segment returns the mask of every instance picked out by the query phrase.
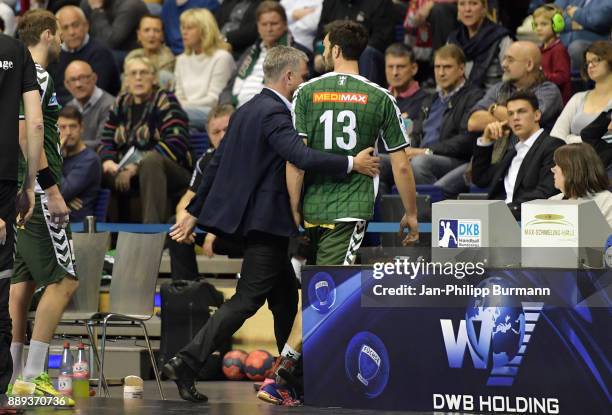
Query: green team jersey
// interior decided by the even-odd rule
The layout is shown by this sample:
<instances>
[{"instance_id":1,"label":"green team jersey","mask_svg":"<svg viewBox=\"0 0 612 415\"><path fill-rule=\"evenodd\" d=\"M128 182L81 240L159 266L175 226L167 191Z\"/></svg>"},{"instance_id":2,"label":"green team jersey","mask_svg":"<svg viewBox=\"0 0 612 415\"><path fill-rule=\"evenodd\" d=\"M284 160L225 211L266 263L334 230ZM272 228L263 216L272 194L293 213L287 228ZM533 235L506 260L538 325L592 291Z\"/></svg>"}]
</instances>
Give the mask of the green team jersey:
<instances>
[{"instance_id":1,"label":"green team jersey","mask_svg":"<svg viewBox=\"0 0 612 415\"><path fill-rule=\"evenodd\" d=\"M58 125L58 119L61 107L57 100L56 94L53 81L48 72L40 65L36 63L37 78L40 93L44 124L44 151L48 162L48 166L56 182L59 186L62 175L62 159L60 147L60 137ZM23 182L27 174L27 167L23 154L20 154L19 163L19 187ZM19 116L20 120L25 120L23 102L21 102ZM41 194L42 190L37 183L36 188L36 192Z\"/></svg>"},{"instance_id":2,"label":"green team jersey","mask_svg":"<svg viewBox=\"0 0 612 415\"><path fill-rule=\"evenodd\" d=\"M294 126L300 135L307 139L307 145L314 149L341 155L354 156L364 149L372 146L376 148L377 139L382 139L386 149L390 152L396 151L409 145L409 140L398 108L394 98L388 91L360 76L331 72L302 84L294 94L293 111ZM371 219L378 186L378 177L374 178L354 173L341 179L310 172L306 172L304 180L304 193L303 212L305 221L311 224L330 224L335 221L350 220L367 220Z\"/></svg>"}]
</instances>

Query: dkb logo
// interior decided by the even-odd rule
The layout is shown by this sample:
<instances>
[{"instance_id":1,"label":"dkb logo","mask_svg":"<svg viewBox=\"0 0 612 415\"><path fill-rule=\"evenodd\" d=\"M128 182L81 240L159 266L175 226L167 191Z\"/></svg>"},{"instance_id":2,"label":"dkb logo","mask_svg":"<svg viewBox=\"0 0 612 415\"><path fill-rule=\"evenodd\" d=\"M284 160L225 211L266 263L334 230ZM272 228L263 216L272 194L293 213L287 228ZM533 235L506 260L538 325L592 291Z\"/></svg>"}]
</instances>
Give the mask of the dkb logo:
<instances>
[{"instance_id":1,"label":"dkb logo","mask_svg":"<svg viewBox=\"0 0 612 415\"><path fill-rule=\"evenodd\" d=\"M452 320L444 319L440 320L443 338L450 368L463 368L464 362L465 349L468 348L475 369L491 369L490 375L487 382L487 386L511 386L513 382L542 309L544 303L533 303L523 302L519 304L509 304L504 297L488 297L484 300L476 298L466 310L465 319L460 321L456 332ZM483 287L495 285L510 286L505 280L492 276L478 285Z\"/></svg>"}]
</instances>

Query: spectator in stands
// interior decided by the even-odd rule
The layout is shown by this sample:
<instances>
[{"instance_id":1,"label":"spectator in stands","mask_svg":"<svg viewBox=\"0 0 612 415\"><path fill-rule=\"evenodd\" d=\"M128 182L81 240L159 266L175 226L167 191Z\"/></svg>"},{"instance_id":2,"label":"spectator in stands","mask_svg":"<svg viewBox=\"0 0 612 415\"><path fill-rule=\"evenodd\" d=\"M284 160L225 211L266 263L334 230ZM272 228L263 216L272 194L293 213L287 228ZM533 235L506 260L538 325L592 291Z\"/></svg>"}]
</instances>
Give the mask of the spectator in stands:
<instances>
[{"instance_id":1,"label":"spectator in stands","mask_svg":"<svg viewBox=\"0 0 612 415\"><path fill-rule=\"evenodd\" d=\"M542 114L539 123L544 129L551 129L562 109L562 99L558 87L546 80L541 70L541 54L538 47L534 43L525 41L516 41L508 48L502 62L502 66L504 71L503 80L487 90L485 95L472 110L468 123L468 131L476 133L482 132L488 124L497 121L502 122L508 120L508 113L505 104L509 96L518 90L525 91L531 91L537 96L539 103L539 110ZM503 139L495 141L494 161L498 161L498 156L505 151L507 139Z\"/></svg>"},{"instance_id":2,"label":"spectator in stands","mask_svg":"<svg viewBox=\"0 0 612 415\"><path fill-rule=\"evenodd\" d=\"M457 0L410 0L405 18L403 24L409 40L409 44L413 47L416 57L420 61L430 61L434 51L447 43L447 37L457 28Z\"/></svg>"},{"instance_id":3,"label":"spectator in stands","mask_svg":"<svg viewBox=\"0 0 612 415\"><path fill-rule=\"evenodd\" d=\"M180 18L187 10L203 8L214 12L219 6L218 0L165 0L162 8L161 19L162 17L167 42L170 48L175 55L182 53L184 49Z\"/></svg>"},{"instance_id":4,"label":"spectator in stands","mask_svg":"<svg viewBox=\"0 0 612 415\"><path fill-rule=\"evenodd\" d=\"M414 79L419 69L413 49L400 43L394 43L387 48L385 52L385 70L387 83L389 86L389 91L395 98L403 117L413 121L418 118L421 107L421 103L427 94L424 90L420 88L418 81Z\"/></svg>"},{"instance_id":5,"label":"spectator in stands","mask_svg":"<svg viewBox=\"0 0 612 415\"><path fill-rule=\"evenodd\" d=\"M554 4L564 10L565 24L565 28L561 35L561 40L568 49L572 64L572 72L578 73L582 69L584 60L584 52L587 46L592 42L596 40L600 40L609 39L612 25L612 2L608 0L556 0Z\"/></svg>"},{"instance_id":6,"label":"spectator in stands","mask_svg":"<svg viewBox=\"0 0 612 415\"><path fill-rule=\"evenodd\" d=\"M428 95L426 91L420 88L419 82L413 79L419 70L412 48L400 43L394 43L388 47L385 53L385 70L389 91L395 98L410 136L413 122L418 118L421 111L421 105L424 98ZM382 142L378 142L378 149L381 156L380 187L381 194L385 194L390 192L394 182L390 159Z\"/></svg>"},{"instance_id":7,"label":"spectator in stands","mask_svg":"<svg viewBox=\"0 0 612 415\"><path fill-rule=\"evenodd\" d=\"M97 76L88 63L80 60L75 60L68 65L65 72L64 83L66 88L73 98L65 105L75 107L81 115L82 120L80 123L83 129L82 138L85 145L91 149L96 150L100 142L104 125L110 109L114 102L115 97L102 89L96 86Z\"/></svg>"},{"instance_id":8,"label":"spectator in stands","mask_svg":"<svg viewBox=\"0 0 612 415\"><path fill-rule=\"evenodd\" d=\"M58 122L63 160L61 187L61 194L71 210L70 215L70 222L81 222L87 216L93 216L97 197L101 181L101 164L98 155L91 149L86 146L82 139L82 135L84 131L81 114L75 107L65 107L60 112Z\"/></svg>"},{"instance_id":9,"label":"spectator in stands","mask_svg":"<svg viewBox=\"0 0 612 415\"><path fill-rule=\"evenodd\" d=\"M118 94L120 87L119 71L113 58L112 52L88 34L89 26L86 18L82 10L74 6L65 6L56 13L61 29L63 41L59 61L49 65L48 70L54 81L59 102L64 106L72 97L65 86L64 77L65 71L70 62L77 60L85 61L91 66L97 77L96 85L112 95Z\"/></svg>"},{"instance_id":10,"label":"spectator in stands","mask_svg":"<svg viewBox=\"0 0 612 415\"><path fill-rule=\"evenodd\" d=\"M141 18L148 13L148 8L142 0L81 0L81 7L90 22L91 28L91 36L107 47L118 52L117 56L120 57L130 51L138 47L136 32Z\"/></svg>"},{"instance_id":11,"label":"spectator in stands","mask_svg":"<svg viewBox=\"0 0 612 415\"><path fill-rule=\"evenodd\" d=\"M570 58L567 50L559 38L558 34L562 29L562 10L552 5L547 4L535 10L533 14L533 26L538 37L542 43L540 47L542 58L542 66L545 77L550 81L557 85L561 92L563 99L565 105L568 102L572 94L572 90L570 68L571 67Z\"/></svg>"},{"instance_id":12,"label":"spectator in stands","mask_svg":"<svg viewBox=\"0 0 612 415\"><path fill-rule=\"evenodd\" d=\"M181 105L188 116L190 128L203 131L206 125L209 110L218 103L220 93L223 91L236 67L230 51L231 47L222 37L212 13L205 9L192 9L184 12L180 17L181 29L185 50L177 59L175 71L176 95Z\"/></svg>"},{"instance_id":13,"label":"spectator in stands","mask_svg":"<svg viewBox=\"0 0 612 415\"><path fill-rule=\"evenodd\" d=\"M164 27L160 17L152 15L146 15L141 18L138 28L137 34L138 42L142 47L131 51L126 57L146 56L157 69L159 78L159 84L162 89L174 90L174 74L175 58L171 50L164 43Z\"/></svg>"},{"instance_id":14,"label":"spectator in stands","mask_svg":"<svg viewBox=\"0 0 612 415\"><path fill-rule=\"evenodd\" d=\"M12 8L6 4L0 2L0 20L3 26L0 30L0 32L12 37L15 35L16 27L16 20L15 15Z\"/></svg>"},{"instance_id":15,"label":"spectator in stands","mask_svg":"<svg viewBox=\"0 0 612 415\"><path fill-rule=\"evenodd\" d=\"M104 129L100 153L101 157L105 182L118 193L126 193L138 182L142 205L142 217L144 223L160 223L168 220L168 195L183 192L187 186L192 163L187 124L187 117L173 94L157 87L155 80L157 75L155 66L145 57L127 59L124 65L124 73L126 78L127 92L118 97L110 112Z\"/></svg>"},{"instance_id":16,"label":"spectator in stands","mask_svg":"<svg viewBox=\"0 0 612 415\"><path fill-rule=\"evenodd\" d=\"M605 112L603 112L592 122L589 125L582 129L581 134L582 141L591 145L592 145L602 162L608 173L608 177L612 177L612 109L610 109Z\"/></svg>"},{"instance_id":17,"label":"spectator in stands","mask_svg":"<svg viewBox=\"0 0 612 415\"><path fill-rule=\"evenodd\" d=\"M229 103L215 107L210 111L207 124L207 131L211 147L197 160L188 189L182 197L176 207L176 223L179 223L187 212L186 207L195 195L202 180L205 167L214 155L225 134L229 121L234 109ZM198 271L194 247L190 244L178 243L169 238L168 245L170 252L172 279L194 280L198 278ZM216 253L237 256L241 256L241 249L223 238L219 239L212 233L197 234L195 238L195 244L202 246L204 255L211 257Z\"/></svg>"},{"instance_id":18,"label":"spectator in stands","mask_svg":"<svg viewBox=\"0 0 612 415\"><path fill-rule=\"evenodd\" d=\"M610 182L601 160L591 145L584 143L574 143L561 146L554 153L554 166L552 170L554 177L554 187L562 192L549 198L555 200L594 200L610 227L612 227L612 194L609 190Z\"/></svg>"},{"instance_id":19,"label":"spectator in stands","mask_svg":"<svg viewBox=\"0 0 612 415\"><path fill-rule=\"evenodd\" d=\"M238 61L237 68L220 98L220 103L232 103L237 109L263 89L263 62L267 54L267 50L277 45L293 46L306 52L304 47L294 42L291 35L288 31L287 20L284 8L277 2L267 0L260 3L256 10L257 28L259 35L259 39L245 51Z\"/></svg>"},{"instance_id":20,"label":"spectator in stands","mask_svg":"<svg viewBox=\"0 0 612 415\"><path fill-rule=\"evenodd\" d=\"M582 129L592 122L602 113L612 108L612 41L595 41L586 49L584 61L586 65L583 69L583 76L591 80L595 83L594 89L576 93L566 105L551 131L551 135L569 143L581 141L580 136Z\"/></svg>"},{"instance_id":21,"label":"spectator in stands","mask_svg":"<svg viewBox=\"0 0 612 415\"><path fill-rule=\"evenodd\" d=\"M488 199L504 199L514 216L520 219L520 203L536 199L545 199L555 194L552 171L554 150L563 145L563 141L547 135L539 122L542 116L537 98L533 92L525 91L518 91L509 97L506 104L508 117L504 122L495 121L487 125L482 136L478 138L472 162L472 178L477 187L489 188ZM493 163L493 143L505 136L509 137L510 133L515 144L507 148L498 162Z\"/></svg>"},{"instance_id":22,"label":"spectator in stands","mask_svg":"<svg viewBox=\"0 0 612 415\"><path fill-rule=\"evenodd\" d=\"M296 42L302 45L311 52L313 51L313 44L321 14L323 0L281 0L280 3L286 11L288 22L289 32L293 35Z\"/></svg>"},{"instance_id":23,"label":"spectator in stands","mask_svg":"<svg viewBox=\"0 0 612 415\"><path fill-rule=\"evenodd\" d=\"M469 82L482 88L488 88L499 82L502 77L502 69L501 62L512 41L510 32L504 27L495 23L487 17L487 0L458 0L458 15L460 23L459 28L449 35L448 42L459 45L463 50L467 58L466 73Z\"/></svg>"},{"instance_id":24,"label":"spectator in stands","mask_svg":"<svg viewBox=\"0 0 612 415\"><path fill-rule=\"evenodd\" d=\"M325 31L328 24L336 20L351 20L362 24L368 32L369 38L368 46L362 54L359 60L360 75L380 85L384 85L385 81L384 68L384 52L394 39L394 14L391 0L324 0L320 19L315 38L315 52L314 67L317 72L324 73L324 68L322 56Z\"/></svg>"},{"instance_id":25,"label":"spectator in stands","mask_svg":"<svg viewBox=\"0 0 612 415\"><path fill-rule=\"evenodd\" d=\"M219 8L215 12L216 19L221 32L232 46L233 53L235 58L241 57L244 51L257 40L258 36L256 10L262 0L224 0Z\"/></svg>"},{"instance_id":26,"label":"spectator in stands","mask_svg":"<svg viewBox=\"0 0 612 415\"><path fill-rule=\"evenodd\" d=\"M434 57L434 68L437 92L430 94L423 100L418 118L415 120L413 133L411 137L411 147L405 149L411 161L416 184L433 184L442 188L446 197L454 197L466 188L464 174L472 154L474 138L467 130L469 111L484 94L481 89L465 80L465 69L466 59L464 53L457 45L449 44L437 50Z\"/></svg>"}]
</instances>

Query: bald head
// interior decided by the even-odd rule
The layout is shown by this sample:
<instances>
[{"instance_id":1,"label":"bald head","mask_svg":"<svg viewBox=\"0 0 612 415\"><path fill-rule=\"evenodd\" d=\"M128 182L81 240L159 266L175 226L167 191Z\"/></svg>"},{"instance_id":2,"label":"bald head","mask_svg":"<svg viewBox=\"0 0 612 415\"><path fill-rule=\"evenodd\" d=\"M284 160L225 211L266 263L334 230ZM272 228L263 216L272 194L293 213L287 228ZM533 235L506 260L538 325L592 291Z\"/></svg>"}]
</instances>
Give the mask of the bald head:
<instances>
[{"instance_id":1,"label":"bald head","mask_svg":"<svg viewBox=\"0 0 612 415\"><path fill-rule=\"evenodd\" d=\"M79 60L74 60L66 67L65 74L64 83L71 95L83 104L87 102L93 93L97 82L97 77L92 68L87 62Z\"/></svg>"},{"instance_id":2,"label":"bald head","mask_svg":"<svg viewBox=\"0 0 612 415\"><path fill-rule=\"evenodd\" d=\"M515 41L506 51L502 63L502 67L504 72L503 77L504 81L526 86L530 83L534 82L541 70L541 53L538 47L535 43L527 41Z\"/></svg>"},{"instance_id":3,"label":"bald head","mask_svg":"<svg viewBox=\"0 0 612 415\"><path fill-rule=\"evenodd\" d=\"M89 29L88 22L85 15L81 9L71 5L62 7L56 14L62 31L63 40L67 48L70 50L78 49L82 46Z\"/></svg>"}]
</instances>

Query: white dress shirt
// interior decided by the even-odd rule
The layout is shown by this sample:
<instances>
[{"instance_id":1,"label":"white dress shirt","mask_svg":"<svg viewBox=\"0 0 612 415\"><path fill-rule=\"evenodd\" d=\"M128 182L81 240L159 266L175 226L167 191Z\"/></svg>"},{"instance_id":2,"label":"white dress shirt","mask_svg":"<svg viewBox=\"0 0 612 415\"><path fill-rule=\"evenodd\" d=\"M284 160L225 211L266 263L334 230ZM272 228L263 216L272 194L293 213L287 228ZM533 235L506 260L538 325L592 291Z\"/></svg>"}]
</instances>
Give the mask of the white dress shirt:
<instances>
[{"instance_id":1,"label":"white dress shirt","mask_svg":"<svg viewBox=\"0 0 612 415\"><path fill-rule=\"evenodd\" d=\"M536 140L543 131L543 129L539 129L525 141L519 141L515 146L516 154L513 159L504 180L504 184L506 193L506 197L505 202L510 204L513 200L514 189L519 170L526 155Z\"/></svg>"}]
</instances>

